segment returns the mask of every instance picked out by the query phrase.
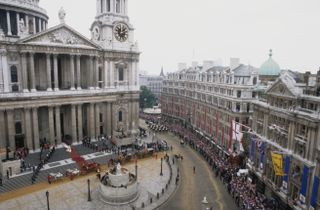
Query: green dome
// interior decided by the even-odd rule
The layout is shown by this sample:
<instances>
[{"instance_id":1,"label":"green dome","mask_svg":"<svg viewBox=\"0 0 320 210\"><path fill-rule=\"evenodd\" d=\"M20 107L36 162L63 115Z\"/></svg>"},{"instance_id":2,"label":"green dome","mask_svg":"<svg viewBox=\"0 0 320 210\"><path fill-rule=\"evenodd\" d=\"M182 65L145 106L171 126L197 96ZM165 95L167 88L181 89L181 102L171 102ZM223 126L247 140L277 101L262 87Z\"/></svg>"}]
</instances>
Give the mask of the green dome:
<instances>
[{"instance_id":1,"label":"green dome","mask_svg":"<svg viewBox=\"0 0 320 210\"><path fill-rule=\"evenodd\" d=\"M276 76L280 75L281 70L279 65L272 59L272 50L270 50L269 59L261 65L259 72L259 75L262 76Z\"/></svg>"}]
</instances>

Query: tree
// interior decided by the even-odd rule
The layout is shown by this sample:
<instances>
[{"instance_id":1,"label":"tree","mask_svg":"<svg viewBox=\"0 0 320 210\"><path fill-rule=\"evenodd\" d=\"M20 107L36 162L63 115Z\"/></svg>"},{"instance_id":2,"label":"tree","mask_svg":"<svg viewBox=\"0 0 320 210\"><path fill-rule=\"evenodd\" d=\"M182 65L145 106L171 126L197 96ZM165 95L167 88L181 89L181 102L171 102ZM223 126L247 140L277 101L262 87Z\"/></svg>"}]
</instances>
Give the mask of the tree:
<instances>
[{"instance_id":1,"label":"tree","mask_svg":"<svg viewBox=\"0 0 320 210\"><path fill-rule=\"evenodd\" d=\"M144 109L145 108L151 108L155 105L156 99L155 95L145 86L141 86L140 91L140 97L139 102L140 108Z\"/></svg>"}]
</instances>

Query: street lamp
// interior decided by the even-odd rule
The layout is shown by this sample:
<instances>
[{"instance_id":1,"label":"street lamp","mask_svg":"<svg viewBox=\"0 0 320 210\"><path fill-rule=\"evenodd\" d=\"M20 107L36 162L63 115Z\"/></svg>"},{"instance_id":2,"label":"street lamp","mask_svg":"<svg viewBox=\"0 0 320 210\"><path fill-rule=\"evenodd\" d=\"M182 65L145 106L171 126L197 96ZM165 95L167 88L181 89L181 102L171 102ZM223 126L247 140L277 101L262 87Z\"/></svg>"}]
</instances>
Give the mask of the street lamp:
<instances>
[{"instance_id":1,"label":"street lamp","mask_svg":"<svg viewBox=\"0 0 320 210\"><path fill-rule=\"evenodd\" d=\"M50 210L49 201L49 193L50 192L46 191L47 205L47 209Z\"/></svg>"},{"instance_id":2,"label":"street lamp","mask_svg":"<svg viewBox=\"0 0 320 210\"><path fill-rule=\"evenodd\" d=\"M161 158L161 167L160 176L163 176L162 167L163 158Z\"/></svg>"},{"instance_id":3,"label":"street lamp","mask_svg":"<svg viewBox=\"0 0 320 210\"><path fill-rule=\"evenodd\" d=\"M88 202L92 201L90 191L90 179L87 180L88 186Z\"/></svg>"}]
</instances>

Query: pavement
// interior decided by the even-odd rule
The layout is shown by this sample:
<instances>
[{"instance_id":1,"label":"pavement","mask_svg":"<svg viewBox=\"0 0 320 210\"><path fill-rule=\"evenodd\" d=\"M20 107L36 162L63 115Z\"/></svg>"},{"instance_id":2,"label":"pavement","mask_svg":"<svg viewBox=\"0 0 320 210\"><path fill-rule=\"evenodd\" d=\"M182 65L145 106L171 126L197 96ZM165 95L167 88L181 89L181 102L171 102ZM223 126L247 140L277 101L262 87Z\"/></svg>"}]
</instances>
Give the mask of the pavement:
<instances>
[{"instance_id":1,"label":"pavement","mask_svg":"<svg viewBox=\"0 0 320 210\"><path fill-rule=\"evenodd\" d=\"M53 210L57 209L76 210L86 209L131 210L133 206L137 209L141 209L143 202L145 206L143 209L147 210L156 208L169 199L171 194L175 191L176 185L173 179L168 186L168 182L170 177L170 167L164 160L163 165L163 176L160 176L160 159L165 153L159 153L158 155L149 158L138 160L138 180L140 184L140 196L135 202L129 205L119 206L114 206L108 205L100 201L98 189L99 181L95 175L95 174L77 178L72 181L68 180L64 180L50 185L46 183L41 183L21 189L20 195L17 193L20 191L15 191L10 195L6 194L7 198L0 203L0 210L38 210L47 209L46 191L49 191L49 201L50 209ZM134 160L129 163L124 165L129 171L134 173ZM88 190L87 179L90 179L91 195L92 201L88 203ZM177 171L177 164L173 165L171 170L173 174L172 177L176 177ZM162 189L164 189L164 194L162 194ZM159 198L157 198L157 193L159 193ZM10 199L10 196L15 198Z\"/></svg>"}]
</instances>

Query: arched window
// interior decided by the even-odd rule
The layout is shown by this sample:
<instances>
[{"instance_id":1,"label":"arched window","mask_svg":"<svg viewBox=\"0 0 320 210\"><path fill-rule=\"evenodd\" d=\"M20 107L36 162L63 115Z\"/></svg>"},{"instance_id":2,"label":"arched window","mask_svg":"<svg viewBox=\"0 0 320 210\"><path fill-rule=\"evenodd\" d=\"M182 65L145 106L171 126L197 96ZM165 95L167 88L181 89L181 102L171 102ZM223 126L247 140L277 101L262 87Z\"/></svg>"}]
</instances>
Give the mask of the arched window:
<instances>
[{"instance_id":1,"label":"arched window","mask_svg":"<svg viewBox=\"0 0 320 210\"><path fill-rule=\"evenodd\" d=\"M120 13L120 0L116 0L116 13Z\"/></svg>"},{"instance_id":2,"label":"arched window","mask_svg":"<svg viewBox=\"0 0 320 210\"><path fill-rule=\"evenodd\" d=\"M122 111L119 111L118 116L118 121L121 122L122 122L123 118L123 114Z\"/></svg>"},{"instance_id":3,"label":"arched window","mask_svg":"<svg viewBox=\"0 0 320 210\"><path fill-rule=\"evenodd\" d=\"M17 67L13 65L13 67L12 65L10 69L11 75L11 83L17 83L18 81Z\"/></svg>"},{"instance_id":4,"label":"arched window","mask_svg":"<svg viewBox=\"0 0 320 210\"><path fill-rule=\"evenodd\" d=\"M123 68L119 68L119 72L118 70L119 74L118 72L119 76L118 74L119 81L123 81L124 79L124 72Z\"/></svg>"}]
</instances>

